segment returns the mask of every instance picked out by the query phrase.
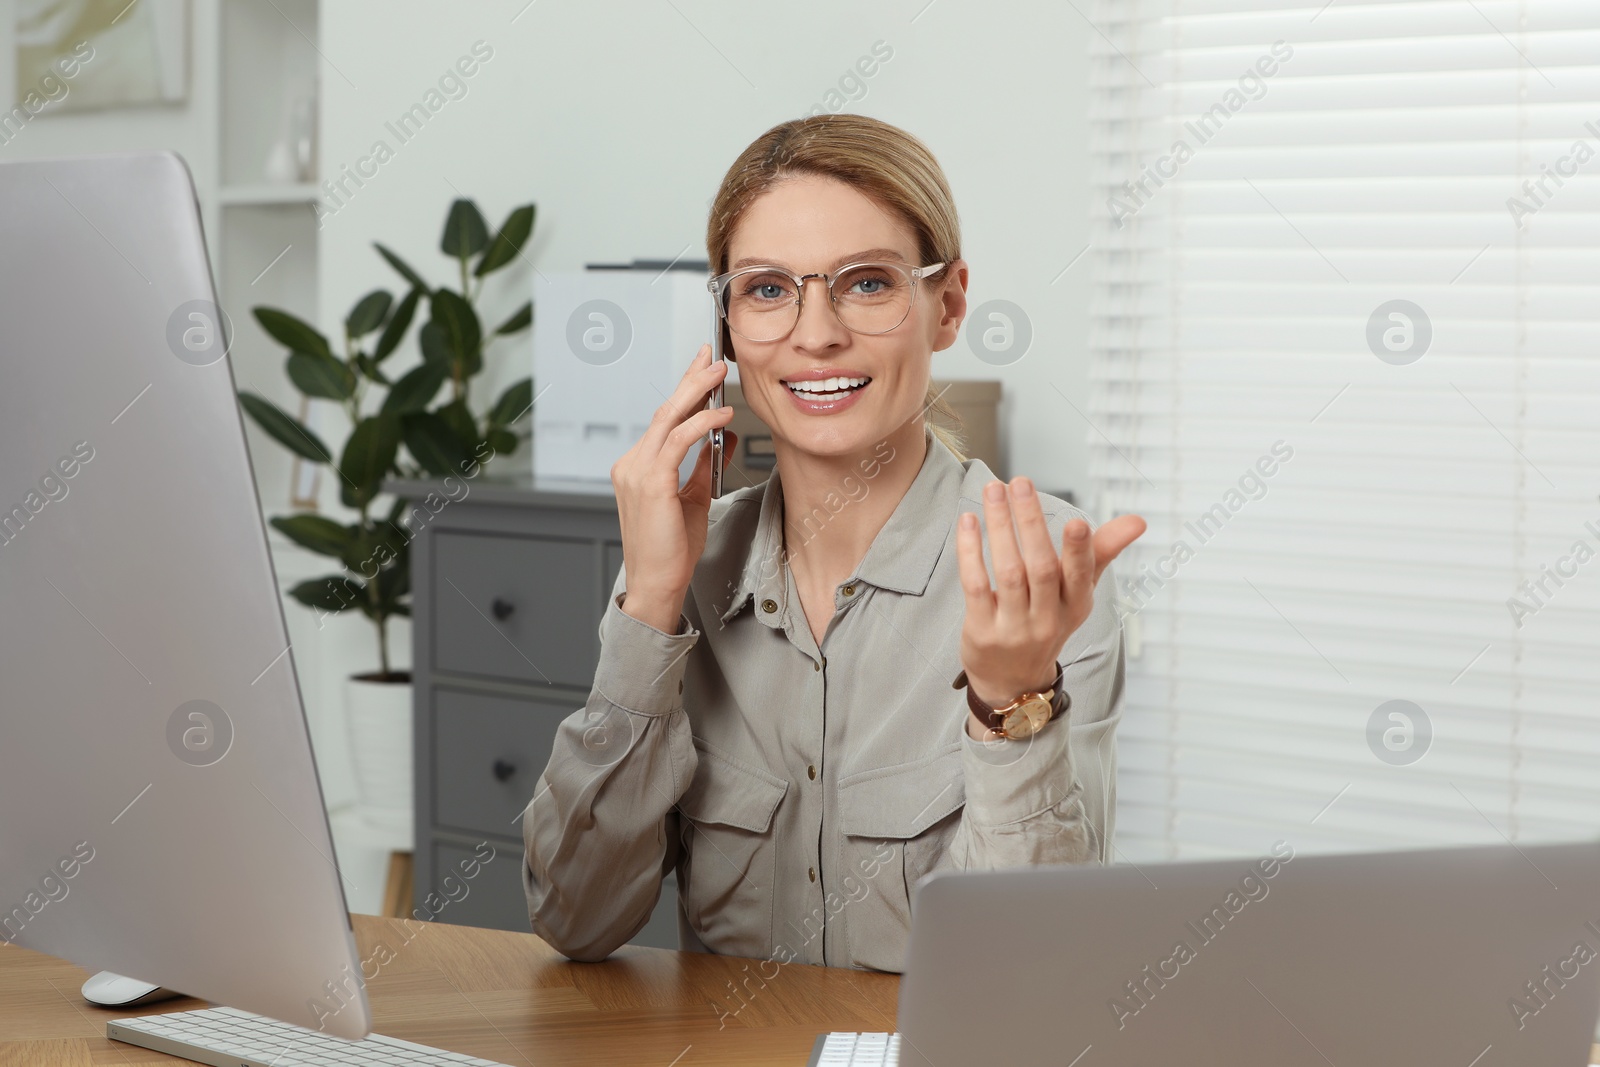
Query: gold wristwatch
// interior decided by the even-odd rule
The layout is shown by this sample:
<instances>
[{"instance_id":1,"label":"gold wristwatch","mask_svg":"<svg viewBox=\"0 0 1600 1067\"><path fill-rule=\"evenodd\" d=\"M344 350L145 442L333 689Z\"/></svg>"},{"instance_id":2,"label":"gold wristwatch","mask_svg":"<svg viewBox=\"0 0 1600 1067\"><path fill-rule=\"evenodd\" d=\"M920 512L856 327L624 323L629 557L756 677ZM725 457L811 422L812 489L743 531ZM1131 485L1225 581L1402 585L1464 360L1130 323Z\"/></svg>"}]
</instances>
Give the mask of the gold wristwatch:
<instances>
[{"instance_id":1,"label":"gold wristwatch","mask_svg":"<svg viewBox=\"0 0 1600 1067\"><path fill-rule=\"evenodd\" d=\"M969 708L982 726L1008 739L1017 740L1028 738L1053 719L1066 713L1070 702L1062 684L1062 667L1058 664L1057 676L1051 686L1043 690L1025 692L1000 707L991 707L976 696L970 686L964 668L952 684L952 688L966 688Z\"/></svg>"}]
</instances>

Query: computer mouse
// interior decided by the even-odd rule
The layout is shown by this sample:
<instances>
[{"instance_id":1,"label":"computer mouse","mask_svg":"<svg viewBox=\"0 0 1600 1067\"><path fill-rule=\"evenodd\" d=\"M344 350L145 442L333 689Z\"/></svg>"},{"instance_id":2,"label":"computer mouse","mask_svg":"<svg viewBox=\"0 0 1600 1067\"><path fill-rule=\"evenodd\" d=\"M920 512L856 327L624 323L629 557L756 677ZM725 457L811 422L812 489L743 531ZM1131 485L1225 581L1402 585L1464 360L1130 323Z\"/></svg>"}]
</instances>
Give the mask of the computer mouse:
<instances>
[{"instance_id":1,"label":"computer mouse","mask_svg":"<svg viewBox=\"0 0 1600 1067\"><path fill-rule=\"evenodd\" d=\"M177 997L183 994L155 985L109 972L103 971L88 978L81 989L83 997L92 1004L109 1007L129 1007Z\"/></svg>"}]
</instances>

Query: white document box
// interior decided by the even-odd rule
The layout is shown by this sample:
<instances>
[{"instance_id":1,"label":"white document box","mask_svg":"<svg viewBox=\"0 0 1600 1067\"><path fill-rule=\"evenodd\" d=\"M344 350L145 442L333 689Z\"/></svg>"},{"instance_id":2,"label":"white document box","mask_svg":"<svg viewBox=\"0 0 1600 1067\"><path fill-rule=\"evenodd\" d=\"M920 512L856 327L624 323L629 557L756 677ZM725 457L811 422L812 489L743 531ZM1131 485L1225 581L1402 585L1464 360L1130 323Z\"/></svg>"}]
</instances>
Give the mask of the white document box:
<instances>
[{"instance_id":1,"label":"white document box","mask_svg":"<svg viewBox=\"0 0 1600 1067\"><path fill-rule=\"evenodd\" d=\"M534 473L537 479L576 479L609 485L611 465L642 436L654 411L669 398L702 344L711 340L712 299L706 288L706 276L695 271L601 270L536 275L534 303ZM685 477L698 457L698 449L691 449L680 472Z\"/></svg>"}]
</instances>

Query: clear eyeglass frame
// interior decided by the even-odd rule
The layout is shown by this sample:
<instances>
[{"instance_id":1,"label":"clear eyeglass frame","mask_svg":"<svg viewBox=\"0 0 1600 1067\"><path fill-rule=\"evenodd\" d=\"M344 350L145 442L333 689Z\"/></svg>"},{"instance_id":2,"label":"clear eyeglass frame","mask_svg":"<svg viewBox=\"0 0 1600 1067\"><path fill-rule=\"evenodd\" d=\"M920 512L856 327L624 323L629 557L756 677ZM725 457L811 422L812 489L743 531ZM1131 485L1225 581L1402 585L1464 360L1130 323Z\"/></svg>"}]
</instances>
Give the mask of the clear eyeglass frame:
<instances>
[{"instance_id":1,"label":"clear eyeglass frame","mask_svg":"<svg viewBox=\"0 0 1600 1067\"><path fill-rule=\"evenodd\" d=\"M815 278L823 281L836 319L848 330L859 335L874 336L890 333L904 323L917 304L918 283L948 266L946 261L918 267L891 261L861 261L843 265L830 273L818 272L802 275L775 265L756 265L708 278L707 287L712 296L719 318L733 334L757 343L770 343L785 339L797 324L803 311L807 281ZM894 325L881 330L867 331L854 329L839 316L833 285L837 279L861 268L883 268L899 272L909 278L911 295L904 314ZM794 284L796 294L794 319L782 334L768 338L751 338L735 329L729 319L725 296L733 281L742 276L758 273L775 273L789 278Z\"/></svg>"}]
</instances>

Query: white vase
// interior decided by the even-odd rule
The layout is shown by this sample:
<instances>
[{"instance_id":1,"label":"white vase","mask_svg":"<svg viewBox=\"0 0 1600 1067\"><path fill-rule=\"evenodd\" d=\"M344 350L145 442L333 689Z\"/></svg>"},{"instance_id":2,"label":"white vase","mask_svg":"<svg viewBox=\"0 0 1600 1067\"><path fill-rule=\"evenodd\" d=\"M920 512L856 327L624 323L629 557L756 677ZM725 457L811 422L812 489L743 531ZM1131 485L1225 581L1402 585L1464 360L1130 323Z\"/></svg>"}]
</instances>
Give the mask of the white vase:
<instances>
[{"instance_id":1,"label":"white vase","mask_svg":"<svg viewBox=\"0 0 1600 1067\"><path fill-rule=\"evenodd\" d=\"M357 676L346 679L346 708L347 724L361 810L368 821L408 827L413 818L413 737L412 688L408 681L377 681Z\"/></svg>"}]
</instances>

